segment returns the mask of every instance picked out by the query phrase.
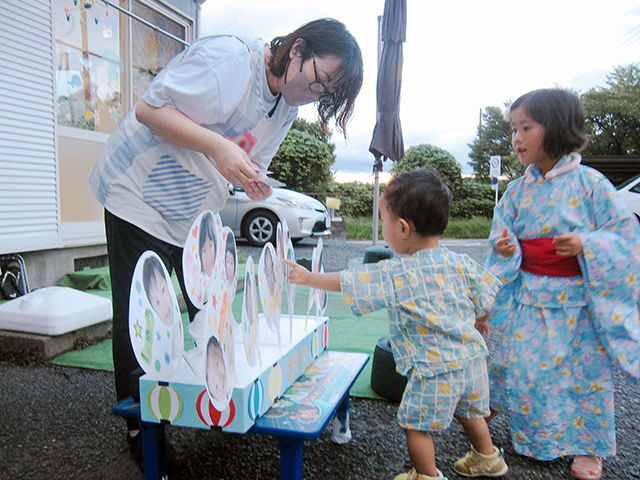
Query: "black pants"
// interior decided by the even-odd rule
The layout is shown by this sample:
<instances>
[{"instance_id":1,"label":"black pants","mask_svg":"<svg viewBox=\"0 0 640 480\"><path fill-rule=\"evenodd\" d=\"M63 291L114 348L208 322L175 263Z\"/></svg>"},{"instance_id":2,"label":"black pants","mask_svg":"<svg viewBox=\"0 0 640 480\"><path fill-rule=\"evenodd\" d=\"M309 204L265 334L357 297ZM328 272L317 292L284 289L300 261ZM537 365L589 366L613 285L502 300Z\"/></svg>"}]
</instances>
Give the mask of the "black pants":
<instances>
[{"instance_id":1,"label":"black pants","mask_svg":"<svg viewBox=\"0 0 640 480\"><path fill-rule=\"evenodd\" d=\"M134 270L139 257L147 250L152 250L161 258L170 274L175 270L187 307L190 319L193 319L198 310L190 301L185 289L182 268L182 255L183 249L155 238L137 227L113 215L105 210L105 223L112 293L113 321L113 338L112 345L117 402L133 394L137 382L137 378L141 371L131 345L128 322L130 289ZM129 429L138 428L136 420L127 419Z\"/></svg>"}]
</instances>

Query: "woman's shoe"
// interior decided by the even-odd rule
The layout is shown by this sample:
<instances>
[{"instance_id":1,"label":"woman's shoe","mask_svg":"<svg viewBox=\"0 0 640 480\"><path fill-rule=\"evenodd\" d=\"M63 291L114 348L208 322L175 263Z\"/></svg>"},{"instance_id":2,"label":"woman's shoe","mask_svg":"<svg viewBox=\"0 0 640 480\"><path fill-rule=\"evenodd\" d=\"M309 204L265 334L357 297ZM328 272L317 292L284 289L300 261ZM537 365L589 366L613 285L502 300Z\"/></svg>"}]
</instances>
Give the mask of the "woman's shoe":
<instances>
[{"instance_id":1,"label":"woman's shoe","mask_svg":"<svg viewBox=\"0 0 640 480\"><path fill-rule=\"evenodd\" d=\"M574 458L572 463L571 472L572 477L579 480L600 480L602 476L602 472L603 466L602 457L579 455Z\"/></svg>"}]
</instances>

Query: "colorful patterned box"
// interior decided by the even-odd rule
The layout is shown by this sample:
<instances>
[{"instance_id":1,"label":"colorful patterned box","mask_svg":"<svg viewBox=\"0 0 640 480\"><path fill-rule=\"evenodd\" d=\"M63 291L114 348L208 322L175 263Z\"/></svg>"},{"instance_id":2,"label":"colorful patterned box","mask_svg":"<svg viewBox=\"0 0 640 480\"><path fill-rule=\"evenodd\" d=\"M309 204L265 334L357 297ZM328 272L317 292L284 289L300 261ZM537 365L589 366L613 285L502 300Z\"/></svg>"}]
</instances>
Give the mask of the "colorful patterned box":
<instances>
[{"instance_id":1,"label":"colorful patterned box","mask_svg":"<svg viewBox=\"0 0 640 480\"><path fill-rule=\"evenodd\" d=\"M203 354L195 348L185 353L186 361L181 363L173 376L176 380L156 381L145 375L140 379L141 413L143 421L206 429L217 426L228 432L245 433L252 427L258 417L265 413L279 396L301 376L305 370L326 348L329 337L329 326L328 317L308 317L295 315L291 323L287 315L281 317L281 344L279 348L276 334L266 328L261 329L259 342L261 361L251 368L246 361L242 336L239 328L234 331L236 358L236 379L230 403L224 411L217 411L211 403L204 382L203 375L196 374L189 364L204 372Z\"/></svg>"}]
</instances>

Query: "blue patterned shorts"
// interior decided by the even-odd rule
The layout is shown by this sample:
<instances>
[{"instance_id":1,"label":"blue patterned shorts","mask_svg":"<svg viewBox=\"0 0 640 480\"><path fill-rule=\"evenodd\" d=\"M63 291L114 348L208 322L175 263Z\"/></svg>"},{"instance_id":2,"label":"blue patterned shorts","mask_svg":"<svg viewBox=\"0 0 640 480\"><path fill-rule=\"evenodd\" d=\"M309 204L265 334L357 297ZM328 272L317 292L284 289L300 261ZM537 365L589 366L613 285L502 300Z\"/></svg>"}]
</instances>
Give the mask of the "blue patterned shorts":
<instances>
[{"instance_id":1,"label":"blue patterned shorts","mask_svg":"<svg viewBox=\"0 0 640 480\"><path fill-rule=\"evenodd\" d=\"M408 380L397 415L398 422L403 428L427 431L437 431L446 429L450 424L454 415L464 418L475 418L489 416L489 386L486 361L486 357L479 357L463 364L460 369L432 377L416 376L412 373Z\"/></svg>"}]
</instances>

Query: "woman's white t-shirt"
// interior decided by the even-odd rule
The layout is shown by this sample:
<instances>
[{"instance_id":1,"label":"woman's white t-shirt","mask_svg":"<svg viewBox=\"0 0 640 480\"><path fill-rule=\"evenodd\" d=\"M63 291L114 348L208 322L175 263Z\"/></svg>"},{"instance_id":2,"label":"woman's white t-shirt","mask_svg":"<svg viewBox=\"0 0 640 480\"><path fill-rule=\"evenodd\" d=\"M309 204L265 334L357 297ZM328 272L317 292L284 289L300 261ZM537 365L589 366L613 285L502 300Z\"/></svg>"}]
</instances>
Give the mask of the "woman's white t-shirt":
<instances>
[{"instance_id":1,"label":"woman's white t-shirt","mask_svg":"<svg viewBox=\"0 0 640 480\"><path fill-rule=\"evenodd\" d=\"M267 82L263 40L245 40L231 35L202 38L172 59L153 81L141 98L154 107L168 106L179 110L196 123L233 141L243 148L255 163L266 168L297 115L297 108L280 101L272 116L268 115L276 104L276 98L269 89ZM227 181L219 172L214 158L164 141L135 119L135 106L111 136L89 176L89 186L95 196L110 213L140 228L156 238L177 246L183 246L192 221L204 210L219 211L228 198Z\"/></svg>"}]
</instances>

